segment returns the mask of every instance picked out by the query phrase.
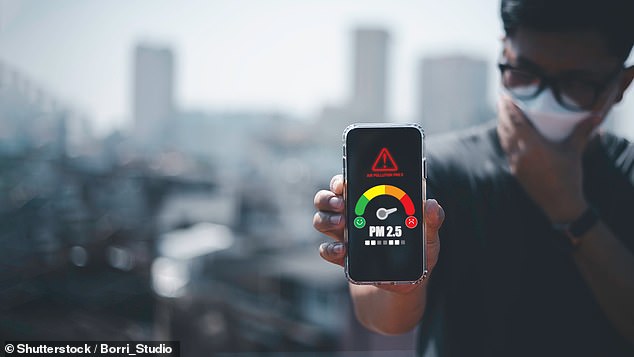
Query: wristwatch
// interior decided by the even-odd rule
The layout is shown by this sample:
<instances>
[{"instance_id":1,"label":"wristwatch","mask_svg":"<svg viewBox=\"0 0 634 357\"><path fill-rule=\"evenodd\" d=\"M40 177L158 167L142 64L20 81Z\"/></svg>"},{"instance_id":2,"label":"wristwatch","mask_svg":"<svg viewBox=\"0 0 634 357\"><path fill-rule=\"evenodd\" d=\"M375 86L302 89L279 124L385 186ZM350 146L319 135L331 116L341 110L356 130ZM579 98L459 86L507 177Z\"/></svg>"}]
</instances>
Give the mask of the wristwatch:
<instances>
[{"instance_id":1,"label":"wristwatch","mask_svg":"<svg viewBox=\"0 0 634 357\"><path fill-rule=\"evenodd\" d=\"M578 218L571 222L566 224L553 224L554 229L564 234L568 238L567 241L570 245L570 250L573 250L577 248L581 242L581 237L596 225L599 220L599 215L592 207L588 207Z\"/></svg>"}]
</instances>

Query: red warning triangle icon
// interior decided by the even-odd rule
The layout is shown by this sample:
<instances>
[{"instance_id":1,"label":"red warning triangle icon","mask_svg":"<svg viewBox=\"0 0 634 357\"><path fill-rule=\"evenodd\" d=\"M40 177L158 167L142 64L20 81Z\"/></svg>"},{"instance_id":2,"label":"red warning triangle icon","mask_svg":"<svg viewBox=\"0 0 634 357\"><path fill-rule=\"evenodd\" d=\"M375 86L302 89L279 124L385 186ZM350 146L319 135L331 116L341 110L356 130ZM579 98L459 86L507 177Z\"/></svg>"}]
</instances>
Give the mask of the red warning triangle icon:
<instances>
[{"instance_id":1,"label":"red warning triangle icon","mask_svg":"<svg viewBox=\"0 0 634 357\"><path fill-rule=\"evenodd\" d=\"M390 172L397 171L398 167L396 163L387 148L382 148L375 161L372 167L372 171L379 172Z\"/></svg>"}]
</instances>

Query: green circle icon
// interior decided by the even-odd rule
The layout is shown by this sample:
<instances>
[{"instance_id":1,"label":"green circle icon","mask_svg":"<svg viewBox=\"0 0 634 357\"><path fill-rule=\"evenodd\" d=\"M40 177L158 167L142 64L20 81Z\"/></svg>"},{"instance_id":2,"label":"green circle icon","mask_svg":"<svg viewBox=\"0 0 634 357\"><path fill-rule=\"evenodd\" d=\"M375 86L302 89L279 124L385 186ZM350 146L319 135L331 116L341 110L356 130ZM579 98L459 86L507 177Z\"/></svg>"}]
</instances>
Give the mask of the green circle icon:
<instances>
[{"instance_id":1,"label":"green circle icon","mask_svg":"<svg viewBox=\"0 0 634 357\"><path fill-rule=\"evenodd\" d=\"M365 226L366 222L364 218L359 216L355 218L353 224L354 222L355 227L359 229L363 228Z\"/></svg>"}]
</instances>

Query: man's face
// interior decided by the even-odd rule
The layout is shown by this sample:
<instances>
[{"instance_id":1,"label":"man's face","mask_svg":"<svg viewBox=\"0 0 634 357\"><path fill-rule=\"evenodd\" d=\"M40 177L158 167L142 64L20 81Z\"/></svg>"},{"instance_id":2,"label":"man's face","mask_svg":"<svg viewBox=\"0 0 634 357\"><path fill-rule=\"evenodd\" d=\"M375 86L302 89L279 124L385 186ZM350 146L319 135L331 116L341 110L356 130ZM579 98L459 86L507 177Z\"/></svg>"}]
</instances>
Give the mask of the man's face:
<instances>
[{"instance_id":1,"label":"man's face","mask_svg":"<svg viewBox=\"0 0 634 357\"><path fill-rule=\"evenodd\" d=\"M513 67L533 73L537 73L558 81L565 85L577 81L597 86L597 98L589 107L578 109L600 112L613 105L607 101L618 102L634 76L634 67L623 70L621 60L610 53L606 47L603 39L598 33L590 32L571 32L549 33L520 28L512 35L504 38L503 61Z\"/></svg>"}]
</instances>

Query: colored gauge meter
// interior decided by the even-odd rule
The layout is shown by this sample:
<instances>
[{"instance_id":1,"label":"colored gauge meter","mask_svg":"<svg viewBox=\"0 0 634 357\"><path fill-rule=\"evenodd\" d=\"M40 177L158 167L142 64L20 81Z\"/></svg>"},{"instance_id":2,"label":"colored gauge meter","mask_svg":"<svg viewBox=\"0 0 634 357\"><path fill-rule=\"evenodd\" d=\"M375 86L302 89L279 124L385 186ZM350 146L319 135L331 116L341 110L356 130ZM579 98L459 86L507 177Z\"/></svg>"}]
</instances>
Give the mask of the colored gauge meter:
<instances>
[{"instance_id":1,"label":"colored gauge meter","mask_svg":"<svg viewBox=\"0 0 634 357\"><path fill-rule=\"evenodd\" d=\"M415 228L418 222L417 218L414 217L415 207L411 198L401 189L395 186L389 185L377 185L364 192L358 200L355 206L355 213L357 216L354 221L355 228L362 229L365 225L365 219L362 217L369 202L376 197L384 195L392 196L393 197L400 201L405 211L408 216L405 221L406 226L411 229ZM388 214L392 211L381 208L387 213L379 212L379 214ZM385 218L377 217L381 219Z\"/></svg>"}]
</instances>

